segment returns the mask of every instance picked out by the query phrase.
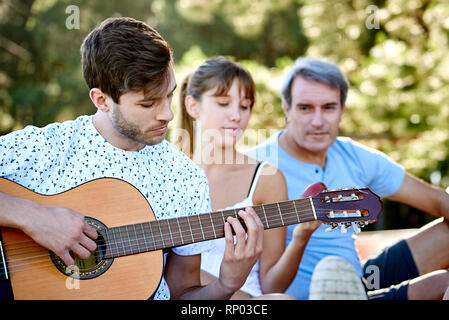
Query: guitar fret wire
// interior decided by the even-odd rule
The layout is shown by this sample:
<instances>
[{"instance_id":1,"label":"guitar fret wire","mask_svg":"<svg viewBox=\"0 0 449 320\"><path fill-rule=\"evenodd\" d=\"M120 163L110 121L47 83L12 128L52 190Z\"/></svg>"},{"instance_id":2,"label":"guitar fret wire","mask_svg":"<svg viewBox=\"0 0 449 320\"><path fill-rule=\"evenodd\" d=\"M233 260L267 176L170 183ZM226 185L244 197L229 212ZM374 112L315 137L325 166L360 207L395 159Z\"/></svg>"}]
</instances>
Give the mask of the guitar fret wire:
<instances>
[{"instance_id":1,"label":"guitar fret wire","mask_svg":"<svg viewBox=\"0 0 449 320\"><path fill-rule=\"evenodd\" d=\"M192 230L190 222L190 219L186 218L186 219L188 222L189 227L192 239L192 243L196 242L194 240L194 239Z\"/></svg>"},{"instance_id":2,"label":"guitar fret wire","mask_svg":"<svg viewBox=\"0 0 449 320\"><path fill-rule=\"evenodd\" d=\"M138 249L140 254L142 251L140 249L140 241L137 239L135 240L137 244L137 251ZM133 226L134 233L137 237L136 225L134 223Z\"/></svg>"},{"instance_id":3,"label":"guitar fret wire","mask_svg":"<svg viewBox=\"0 0 449 320\"><path fill-rule=\"evenodd\" d=\"M223 211L221 211L222 221L223 219L223 224L224 226L226 222L224 216Z\"/></svg>"},{"instance_id":4,"label":"guitar fret wire","mask_svg":"<svg viewBox=\"0 0 449 320\"><path fill-rule=\"evenodd\" d=\"M174 243L171 230L170 226L170 222L169 221L171 220L167 220L167 224L169 232L171 239L172 245L173 247Z\"/></svg>"},{"instance_id":5,"label":"guitar fret wire","mask_svg":"<svg viewBox=\"0 0 449 320\"><path fill-rule=\"evenodd\" d=\"M118 253L118 249L117 240L115 234L115 232L113 232L112 235L114 239L114 244L116 244L116 249Z\"/></svg>"},{"instance_id":6,"label":"guitar fret wire","mask_svg":"<svg viewBox=\"0 0 449 320\"><path fill-rule=\"evenodd\" d=\"M176 218L177 222L180 235L181 239L181 243L184 244L184 239L183 241L182 233L179 222L179 218Z\"/></svg>"},{"instance_id":7,"label":"guitar fret wire","mask_svg":"<svg viewBox=\"0 0 449 320\"><path fill-rule=\"evenodd\" d=\"M128 240L131 245L131 241L128 228L128 225L125 226L125 227L128 239Z\"/></svg>"},{"instance_id":8,"label":"guitar fret wire","mask_svg":"<svg viewBox=\"0 0 449 320\"><path fill-rule=\"evenodd\" d=\"M296 206L295 201L293 201L294 210L296 214L298 222L299 223L300 223L300 219L298 214Z\"/></svg>"},{"instance_id":9,"label":"guitar fret wire","mask_svg":"<svg viewBox=\"0 0 449 320\"><path fill-rule=\"evenodd\" d=\"M279 202L277 202L278 209L279 211L279 215L281 219L282 225L284 226L285 225L283 219L281 210L279 206Z\"/></svg>"},{"instance_id":10,"label":"guitar fret wire","mask_svg":"<svg viewBox=\"0 0 449 320\"><path fill-rule=\"evenodd\" d=\"M119 236L120 237L123 250L123 253L125 253L125 249L123 244L124 244L123 238L121 232L121 227L120 227L116 230L118 230Z\"/></svg>"},{"instance_id":11,"label":"guitar fret wire","mask_svg":"<svg viewBox=\"0 0 449 320\"><path fill-rule=\"evenodd\" d=\"M119 253L120 255L120 250L119 245L120 243L123 247L123 244L117 236L117 230L115 229L111 230L113 231L112 234L114 238L115 249L118 255Z\"/></svg>"},{"instance_id":12,"label":"guitar fret wire","mask_svg":"<svg viewBox=\"0 0 449 320\"><path fill-rule=\"evenodd\" d=\"M140 245L140 241L139 240L141 239L137 239L133 241L136 241L136 243L140 254L142 252L141 249ZM137 237L137 233L136 229L135 224L133 224L133 228L135 236ZM143 239L145 240L145 236Z\"/></svg>"},{"instance_id":13,"label":"guitar fret wire","mask_svg":"<svg viewBox=\"0 0 449 320\"><path fill-rule=\"evenodd\" d=\"M164 248L165 246L165 244L163 239L163 235L160 223L160 220L156 220L158 225L161 236L162 244Z\"/></svg>"},{"instance_id":14,"label":"guitar fret wire","mask_svg":"<svg viewBox=\"0 0 449 320\"><path fill-rule=\"evenodd\" d=\"M212 218L212 214L210 213L209 212L210 222L211 220L211 225L213 229L213 232L216 239L216 233L214 225Z\"/></svg>"},{"instance_id":15,"label":"guitar fret wire","mask_svg":"<svg viewBox=\"0 0 449 320\"><path fill-rule=\"evenodd\" d=\"M200 225L200 227L202 234L203 240L205 240L204 232L201 220L201 215L196 215L198 216L198 220Z\"/></svg>"},{"instance_id":16,"label":"guitar fret wire","mask_svg":"<svg viewBox=\"0 0 449 320\"><path fill-rule=\"evenodd\" d=\"M154 232L152 227L152 223L150 222L146 223L149 225L151 233L154 246L155 247L156 247L156 243L154 235Z\"/></svg>"},{"instance_id":17,"label":"guitar fret wire","mask_svg":"<svg viewBox=\"0 0 449 320\"><path fill-rule=\"evenodd\" d=\"M267 226L267 228L270 228L268 222L267 216L266 215L265 208L263 205L262 208L265 219Z\"/></svg>"},{"instance_id":18,"label":"guitar fret wire","mask_svg":"<svg viewBox=\"0 0 449 320\"><path fill-rule=\"evenodd\" d=\"M146 239L147 239L145 235L145 230L143 226L145 225L142 223L140 224L142 231L143 236L144 234L144 242L147 253L149 251L148 246Z\"/></svg>"},{"instance_id":19,"label":"guitar fret wire","mask_svg":"<svg viewBox=\"0 0 449 320\"><path fill-rule=\"evenodd\" d=\"M106 242L109 243L110 242L108 233L105 234L106 240Z\"/></svg>"}]
</instances>

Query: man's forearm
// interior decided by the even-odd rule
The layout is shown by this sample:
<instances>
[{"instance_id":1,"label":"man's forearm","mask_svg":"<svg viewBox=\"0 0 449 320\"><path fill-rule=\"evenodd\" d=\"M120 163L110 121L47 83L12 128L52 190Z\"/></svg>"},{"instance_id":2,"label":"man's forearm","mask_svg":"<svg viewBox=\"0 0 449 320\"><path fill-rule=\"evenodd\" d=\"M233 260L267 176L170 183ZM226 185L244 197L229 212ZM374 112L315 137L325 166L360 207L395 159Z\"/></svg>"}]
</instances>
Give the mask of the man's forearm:
<instances>
[{"instance_id":1,"label":"man's forearm","mask_svg":"<svg viewBox=\"0 0 449 320\"><path fill-rule=\"evenodd\" d=\"M29 214L39 206L38 204L30 200L20 198L3 193L0 192L0 226L15 228L20 230L25 231L29 218Z\"/></svg>"}]
</instances>

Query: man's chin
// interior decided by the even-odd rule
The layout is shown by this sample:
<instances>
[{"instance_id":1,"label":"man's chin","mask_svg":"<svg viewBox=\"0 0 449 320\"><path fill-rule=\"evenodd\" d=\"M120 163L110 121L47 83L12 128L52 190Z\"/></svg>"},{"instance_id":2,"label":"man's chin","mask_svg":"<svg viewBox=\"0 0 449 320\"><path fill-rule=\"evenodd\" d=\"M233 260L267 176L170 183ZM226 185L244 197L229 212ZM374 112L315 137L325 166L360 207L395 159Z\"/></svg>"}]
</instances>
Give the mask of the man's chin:
<instances>
[{"instance_id":1,"label":"man's chin","mask_svg":"<svg viewBox=\"0 0 449 320\"><path fill-rule=\"evenodd\" d=\"M139 142L149 146L155 145L159 144L165 140L165 133L164 135L148 138L144 137L144 138L139 139Z\"/></svg>"},{"instance_id":2,"label":"man's chin","mask_svg":"<svg viewBox=\"0 0 449 320\"><path fill-rule=\"evenodd\" d=\"M333 141L332 142L328 141L313 141L308 143L306 149L307 149L311 152L316 153L326 152L328 148L332 145Z\"/></svg>"}]
</instances>

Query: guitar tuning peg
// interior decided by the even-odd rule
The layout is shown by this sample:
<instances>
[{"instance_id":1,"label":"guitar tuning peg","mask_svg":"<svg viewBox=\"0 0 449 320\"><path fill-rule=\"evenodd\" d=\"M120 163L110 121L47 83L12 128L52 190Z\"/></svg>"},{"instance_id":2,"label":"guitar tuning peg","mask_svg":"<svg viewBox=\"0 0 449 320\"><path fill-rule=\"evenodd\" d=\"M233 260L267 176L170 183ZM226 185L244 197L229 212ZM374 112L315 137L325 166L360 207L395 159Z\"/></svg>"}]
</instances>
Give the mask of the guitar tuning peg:
<instances>
[{"instance_id":1,"label":"guitar tuning peg","mask_svg":"<svg viewBox=\"0 0 449 320\"><path fill-rule=\"evenodd\" d=\"M352 224L354 232L357 234L361 232L361 230L358 224L359 223L353 222Z\"/></svg>"},{"instance_id":2,"label":"guitar tuning peg","mask_svg":"<svg viewBox=\"0 0 449 320\"><path fill-rule=\"evenodd\" d=\"M324 231L329 232L334 231L338 226L338 224L336 223L331 223L329 228L328 228Z\"/></svg>"},{"instance_id":3,"label":"guitar tuning peg","mask_svg":"<svg viewBox=\"0 0 449 320\"><path fill-rule=\"evenodd\" d=\"M341 233L343 234L347 233L347 228L345 224L341 224Z\"/></svg>"}]
</instances>

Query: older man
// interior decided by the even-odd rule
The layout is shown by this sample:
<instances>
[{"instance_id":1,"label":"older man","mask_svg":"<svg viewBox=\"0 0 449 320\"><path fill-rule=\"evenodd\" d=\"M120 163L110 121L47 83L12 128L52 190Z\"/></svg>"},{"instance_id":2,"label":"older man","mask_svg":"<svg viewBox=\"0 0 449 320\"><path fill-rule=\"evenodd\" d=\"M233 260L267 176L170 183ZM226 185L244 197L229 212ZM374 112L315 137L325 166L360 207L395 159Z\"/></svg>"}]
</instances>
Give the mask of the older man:
<instances>
[{"instance_id":1,"label":"older man","mask_svg":"<svg viewBox=\"0 0 449 320\"><path fill-rule=\"evenodd\" d=\"M360 144L348 138L338 136L340 123L344 112L348 88L348 83L336 64L320 59L299 58L288 72L284 80L281 94L287 122L286 128L255 148L249 150L248 154L262 160L267 160L279 167L286 177L289 199L299 198L308 184L321 180L329 189L354 187L367 187L380 196L407 204L438 217L444 217L423 228L415 235L383 251L381 255L368 261L362 267L355 247L352 233L325 232L326 226L322 226L314 232L305 251L296 277L287 291L299 299L307 299L309 295L309 287L312 274L318 262L329 255L342 257L351 264L359 276L370 276L369 270L378 270L379 289L386 289L369 293L369 298L400 299L441 299L449 283L448 270L432 272L439 269L447 269L449 265L449 229L447 221L449 217L449 195L442 190L434 187L405 172L403 168L383 153ZM291 241L293 226L288 226L287 243ZM378 269L366 268L374 265Z\"/></svg>"}]
</instances>

